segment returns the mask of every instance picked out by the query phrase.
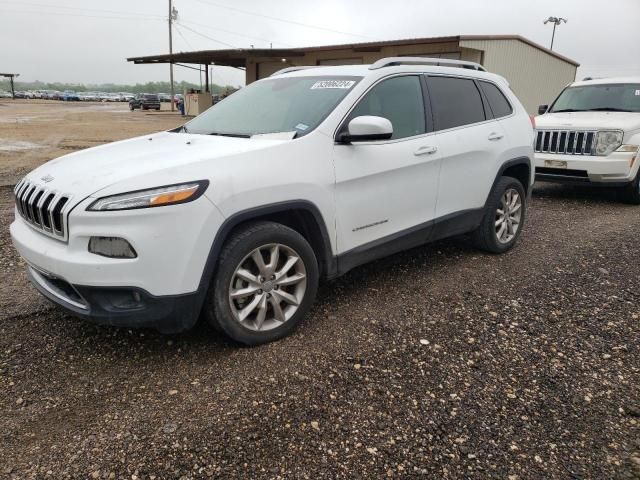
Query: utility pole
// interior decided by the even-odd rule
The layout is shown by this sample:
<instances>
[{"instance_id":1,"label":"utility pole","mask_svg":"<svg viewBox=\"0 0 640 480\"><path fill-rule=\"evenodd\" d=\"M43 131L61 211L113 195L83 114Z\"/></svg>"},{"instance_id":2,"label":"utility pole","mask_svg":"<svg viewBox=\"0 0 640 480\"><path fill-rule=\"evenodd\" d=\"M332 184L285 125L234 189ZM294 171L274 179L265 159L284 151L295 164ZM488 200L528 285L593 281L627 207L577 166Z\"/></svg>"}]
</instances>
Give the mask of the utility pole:
<instances>
[{"instance_id":1,"label":"utility pole","mask_svg":"<svg viewBox=\"0 0 640 480\"><path fill-rule=\"evenodd\" d=\"M172 0L169 0L169 13L168 17L169 33L169 52L171 56L173 52L172 47L172 24L173 20L177 19L177 10L175 10L172 4ZM171 111L175 111L175 97L173 67L173 62L171 59L170 64L170 79Z\"/></svg>"},{"instance_id":2,"label":"utility pole","mask_svg":"<svg viewBox=\"0 0 640 480\"><path fill-rule=\"evenodd\" d=\"M553 46L554 42L556 27L562 23L567 23L568 20L564 18L560 17L549 17L548 19L544 21L544 24L551 23L553 23L553 29L551 43L550 50L553 50Z\"/></svg>"}]
</instances>

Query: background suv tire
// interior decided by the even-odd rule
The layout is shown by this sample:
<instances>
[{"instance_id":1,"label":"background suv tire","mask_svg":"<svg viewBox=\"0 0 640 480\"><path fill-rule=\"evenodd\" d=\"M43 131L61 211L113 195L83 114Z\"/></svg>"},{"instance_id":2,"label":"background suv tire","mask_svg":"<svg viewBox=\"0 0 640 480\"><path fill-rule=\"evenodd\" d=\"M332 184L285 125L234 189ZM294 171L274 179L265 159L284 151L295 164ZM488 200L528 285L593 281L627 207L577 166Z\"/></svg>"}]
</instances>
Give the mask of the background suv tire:
<instances>
[{"instance_id":1,"label":"background suv tire","mask_svg":"<svg viewBox=\"0 0 640 480\"><path fill-rule=\"evenodd\" d=\"M526 194L521 182L512 177L504 176L497 181L490 194L485 209L485 213L481 224L473 233L474 244L481 249L493 253L503 253L511 249L519 238L525 220L526 210Z\"/></svg>"},{"instance_id":2,"label":"background suv tire","mask_svg":"<svg viewBox=\"0 0 640 480\"><path fill-rule=\"evenodd\" d=\"M233 233L223 247L205 307L205 316L215 328L221 330L234 340L247 345L255 345L270 342L288 335L304 317L314 301L318 286L319 272L316 257L309 243L297 232L281 224L270 222L260 222L245 226Z\"/></svg>"},{"instance_id":3,"label":"background suv tire","mask_svg":"<svg viewBox=\"0 0 640 480\"><path fill-rule=\"evenodd\" d=\"M640 170L634 180L630 184L625 187L619 192L620 196L619 198L624 202L629 204L638 205L640 204Z\"/></svg>"}]
</instances>

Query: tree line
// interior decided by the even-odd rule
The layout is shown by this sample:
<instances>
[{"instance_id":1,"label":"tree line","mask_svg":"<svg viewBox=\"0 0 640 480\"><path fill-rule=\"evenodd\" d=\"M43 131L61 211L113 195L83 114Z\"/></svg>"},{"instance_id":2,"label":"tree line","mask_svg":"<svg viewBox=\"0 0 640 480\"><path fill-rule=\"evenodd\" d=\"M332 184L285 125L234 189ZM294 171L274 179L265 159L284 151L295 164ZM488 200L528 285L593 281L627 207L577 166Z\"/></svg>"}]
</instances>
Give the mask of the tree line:
<instances>
[{"instance_id":1,"label":"tree line","mask_svg":"<svg viewBox=\"0 0 640 480\"><path fill-rule=\"evenodd\" d=\"M134 85L109 83L103 84L80 84L36 81L32 82L25 82L15 81L14 86L16 91L41 90L54 90L59 91L72 90L78 92L90 91L111 92L150 93L170 93L170 82L149 82L141 84L139 83ZM204 86L184 81L174 83L176 93L181 93L186 89L204 90ZM236 89L235 87L212 84L212 94L223 94ZM7 80L0 80L0 90L10 91L10 82Z\"/></svg>"}]
</instances>

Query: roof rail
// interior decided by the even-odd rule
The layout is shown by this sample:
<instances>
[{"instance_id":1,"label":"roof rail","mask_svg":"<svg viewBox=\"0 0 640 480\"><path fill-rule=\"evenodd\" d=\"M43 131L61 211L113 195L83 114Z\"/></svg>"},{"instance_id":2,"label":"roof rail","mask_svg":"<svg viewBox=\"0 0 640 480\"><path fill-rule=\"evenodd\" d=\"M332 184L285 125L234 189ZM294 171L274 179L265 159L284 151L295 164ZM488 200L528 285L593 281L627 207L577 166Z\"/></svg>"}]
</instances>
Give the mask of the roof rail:
<instances>
[{"instance_id":1,"label":"roof rail","mask_svg":"<svg viewBox=\"0 0 640 480\"><path fill-rule=\"evenodd\" d=\"M374 70L391 66L404 65L430 65L439 66L456 67L476 70L479 71L486 71L486 69L479 64L474 62L438 58L416 57L389 57L378 60L369 67L370 70Z\"/></svg>"},{"instance_id":2,"label":"roof rail","mask_svg":"<svg viewBox=\"0 0 640 480\"><path fill-rule=\"evenodd\" d=\"M319 66L293 66L291 67L287 67L279 70L271 74L270 76L275 76L279 75L296 71L308 69L312 68L316 68Z\"/></svg>"}]
</instances>

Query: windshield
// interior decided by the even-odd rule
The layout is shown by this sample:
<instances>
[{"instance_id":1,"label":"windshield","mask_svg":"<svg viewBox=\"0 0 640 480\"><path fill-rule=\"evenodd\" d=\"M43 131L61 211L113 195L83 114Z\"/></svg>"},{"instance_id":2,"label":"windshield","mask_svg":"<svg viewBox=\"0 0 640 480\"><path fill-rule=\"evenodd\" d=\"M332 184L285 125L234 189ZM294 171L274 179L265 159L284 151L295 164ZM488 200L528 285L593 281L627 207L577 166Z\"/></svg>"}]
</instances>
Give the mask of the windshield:
<instances>
[{"instance_id":1,"label":"windshield","mask_svg":"<svg viewBox=\"0 0 640 480\"><path fill-rule=\"evenodd\" d=\"M232 136L249 137L253 135L284 132L295 132L298 137L307 134L317 127L357 83L362 77L332 76L305 76L267 79L250 85L236 92L207 110L202 114L186 124L184 130L189 133L227 135Z\"/></svg>"},{"instance_id":2,"label":"windshield","mask_svg":"<svg viewBox=\"0 0 640 480\"><path fill-rule=\"evenodd\" d=\"M640 112L640 84L601 84L599 85L593 85L573 87L566 88L558 97L549 112L611 111L630 112Z\"/></svg>"}]
</instances>

